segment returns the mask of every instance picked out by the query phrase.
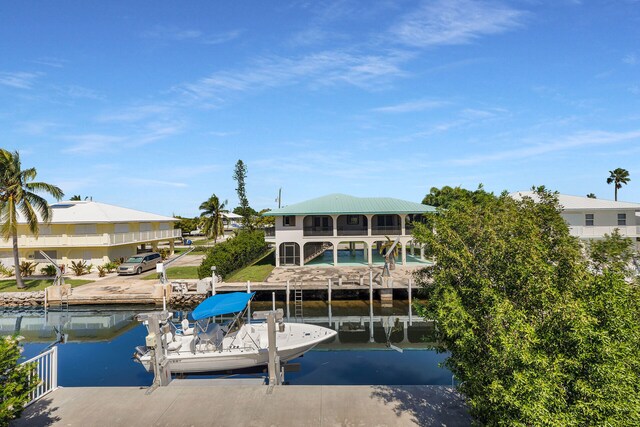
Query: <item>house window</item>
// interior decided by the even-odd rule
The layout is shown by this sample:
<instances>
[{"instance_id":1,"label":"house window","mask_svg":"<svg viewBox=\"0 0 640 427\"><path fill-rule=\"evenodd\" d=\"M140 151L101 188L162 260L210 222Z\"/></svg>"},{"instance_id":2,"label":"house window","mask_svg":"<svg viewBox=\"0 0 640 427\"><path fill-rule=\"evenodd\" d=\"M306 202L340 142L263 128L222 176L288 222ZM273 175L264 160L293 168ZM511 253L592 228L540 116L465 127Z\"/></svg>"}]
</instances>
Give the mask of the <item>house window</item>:
<instances>
[{"instance_id":1,"label":"house window","mask_svg":"<svg viewBox=\"0 0 640 427\"><path fill-rule=\"evenodd\" d=\"M585 226L594 226L594 214L585 214Z\"/></svg>"},{"instance_id":2,"label":"house window","mask_svg":"<svg viewBox=\"0 0 640 427\"><path fill-rule=\"evenodd\" d=\"M624 213L618 213L617 216L617 222L619 226L626 226L626 214Z\"/></svg>"},{"instance_id":3,"label":"house window","mask_svg":"<svg viewBox=\"0 0 640 427\"><path fill-rule=\"evenodd\" d=\"M283 226L287 227L291 227L295 226L295 221L296 217L294 216L283 216Z\"/></svg>"},{"instance_id":4,"label":"house window","mask_svg":"<svg viewBox=\"0 0 640 427\"><path fill-rule=\"evenodd\" d=\"M359 225L360 219L359 215L349 215L347 218L347 224L350 225Z\"/></svg>"}]
</instances>

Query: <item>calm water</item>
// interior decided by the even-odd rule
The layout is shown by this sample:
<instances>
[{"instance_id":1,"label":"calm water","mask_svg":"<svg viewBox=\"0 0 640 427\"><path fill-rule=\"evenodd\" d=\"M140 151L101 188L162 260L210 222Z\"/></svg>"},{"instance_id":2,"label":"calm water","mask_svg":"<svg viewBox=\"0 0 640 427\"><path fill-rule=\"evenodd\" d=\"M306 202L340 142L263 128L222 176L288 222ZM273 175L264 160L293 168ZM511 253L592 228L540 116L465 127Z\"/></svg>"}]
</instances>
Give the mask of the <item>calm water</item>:
<instances>
[{"instance_id":1,"label":"calm water","mask_svg":"<svg viewBox=\"0 0 640 427\"><path fill-rule=\"evenodd\" d=\"M354 301L342 302L336 300L330 308L325 303L308 301L304 306L305 322L319 324L337 329L339 333L335 340L321 345L292 362L299 366L297 372L287 372L286 380L292 384L306 385L325 384L347 385L352 384L451 384L451 372L438 366L446 356L427 349L432 326L413 315L410 326L407 303L397 301L392 309L383 309L375 304L372 320L367 302ZM147 329L132 318L145 308L111 307L72 308L68 313L48 313L46 322L43 310L0 310L0 334L10 334L18 330L25 338L23 355L27 358L35 356L55 340L55 328L62 329L68 336L67 343L59 345L59 384L65 386L146 386L151 384L153 376L132 360L135 346L143 344ZM253 309L270 309L271 303L252 303ZM405 350L402 354L387 346L387 340ZM256 371L252 373L242 372L239 376L262 375ZM176 311L177 319L187 314Z\"/></svg>"}]
</instances>

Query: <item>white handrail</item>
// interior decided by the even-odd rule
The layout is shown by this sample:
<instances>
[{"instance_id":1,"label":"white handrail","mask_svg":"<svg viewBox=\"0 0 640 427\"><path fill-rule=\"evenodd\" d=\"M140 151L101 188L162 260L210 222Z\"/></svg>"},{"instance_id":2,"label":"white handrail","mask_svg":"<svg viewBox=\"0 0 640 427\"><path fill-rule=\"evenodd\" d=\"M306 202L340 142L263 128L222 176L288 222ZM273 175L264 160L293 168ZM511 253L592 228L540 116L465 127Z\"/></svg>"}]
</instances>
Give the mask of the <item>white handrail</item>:
<instances>
[{"instance_id":1,"label":"white handrail","mask_svg":"<svg viewBox=\"0 0 640 427\"><path fill-rule=\"evenodd\" d=\"M36 363L36 365L29 375L30 380L35 375L37 375L39 382L37 386L29 395L30 401L24 406L28 406L44 396L58 388L58 348L55 346L50 349L26 361L21 363L22 364Z\"/></svg>"}]
</instances>

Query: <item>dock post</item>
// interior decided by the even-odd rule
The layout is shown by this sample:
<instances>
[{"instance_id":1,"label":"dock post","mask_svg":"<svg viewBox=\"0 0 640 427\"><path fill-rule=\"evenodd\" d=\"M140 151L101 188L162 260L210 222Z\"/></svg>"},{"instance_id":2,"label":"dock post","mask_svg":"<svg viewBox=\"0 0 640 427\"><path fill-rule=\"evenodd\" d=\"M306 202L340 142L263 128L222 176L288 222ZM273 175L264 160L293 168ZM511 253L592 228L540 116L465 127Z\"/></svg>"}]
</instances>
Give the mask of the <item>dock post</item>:
<instances>
[{"instance_id":1,"label":"dock post","mask_svg":"<svg viewBox=\"0 0 640 427\"><path fill-rule=\"evenodd\" d=\"M272 294L272 310L275 311L276 309L276 304L275 291L273 291Z\"/></svg>"},{"instance_id":2,"label":"dock post","mask_svg":"<svg viewBox=\"0 0 640 427\"><path fill-rule=\"evenodd\" d=\"M359 283L361 287L364 286L364 276L362 275L360 275L359 279Z\"/></svg>"},{"instance_id":3,"label":"dock post","mask_svg":"<svg viewBox=\"0 0 640 427\"><path fill-rule=\"evenodd\" d=\"M251 316L251 301L249 301L247 305L247 324L250 324ZM247 281L247 293L251 293L251 285L250 281Z\"/></svg>"},{"instance_id":4,"label":"dock post","mask_svg":"<svg viewBox=\"0 0 640 427\"><path fill-rule=\"evenodd\" d=\"M369 273L369 302L371 313L372 316L373 296L373 268L370 268Z\"/></svg>"},{"instance_id":5,"label":"dock post","mask_svg":"<svg viewBox=\"0 0 640 427\"><path fill-rule=\"evenodd\" d=\"M332 280L330 277L328 280L328 303L331 304L332 300Z\"/></svg>"},{"instance_id":6,"label":"dock post","mask_svg":"<svg viewBox=\"0 0 640 427\"><path fill-rule=\"evenodd\" d=\"M276 341L276 316L275 312L270 312L267 316L268 347L268 356L269 354L268 368L269 386L281 385L280 364L279 358L277 354Z\"/></svg>"},{"instance_id":7,"label":"dock post","mask_svg":"<svg viewBox=\"0 0 640 427\"><path fill-rule=\"evenodd\" d=\"M211 268L212 276L212 295L216 295L216 283L217 279L216 274L216 266L212 266Z\"/></svg>"},{"instance_id":8,"label":"dock post","mask_svg":"<svg viewBox=\"0 0 640 427\"><path fill-rule=\"evenodd\" d=\"M286 307L287 317L287 321L289 321L290 317L290 306L289 308L290 302L290 282L291 281L287 280L286 285Z\"/></svg>"},{"instance_id":9,"label":"dock post","mask_svg":"<svg viewBox=\"0 0 640 427\"><path fill-rule=\"evenodd\" d=\"M409 312L409 326L412 326L412 280L413 279L409 278L408 291Z\"/></svg>"}]
</instances>

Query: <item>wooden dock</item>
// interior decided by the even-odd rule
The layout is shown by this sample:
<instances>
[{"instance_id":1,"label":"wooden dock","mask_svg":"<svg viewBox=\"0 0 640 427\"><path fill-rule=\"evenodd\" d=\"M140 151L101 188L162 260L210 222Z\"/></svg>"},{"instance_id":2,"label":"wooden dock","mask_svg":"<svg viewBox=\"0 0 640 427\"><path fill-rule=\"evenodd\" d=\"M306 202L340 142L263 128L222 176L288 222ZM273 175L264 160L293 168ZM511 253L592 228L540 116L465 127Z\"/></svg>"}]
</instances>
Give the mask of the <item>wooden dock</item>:
<instances>
[{"instance_id":1,"label":"wooden dock","mask_svg":"<svg viewBox=\"0 0 640 427\"><path fill-rule=\"evenodd\" d=\"M160 387L148 395L146 388L124 387L59 388L27 408L21 418L11 423L13 427L54 425L75 426L239 426L296 426L469 426L471 421L462 397L452 388L443 386L297 386L231 385L224 383L220 385L183 385Z\"/></svg>"}]
</instances>

